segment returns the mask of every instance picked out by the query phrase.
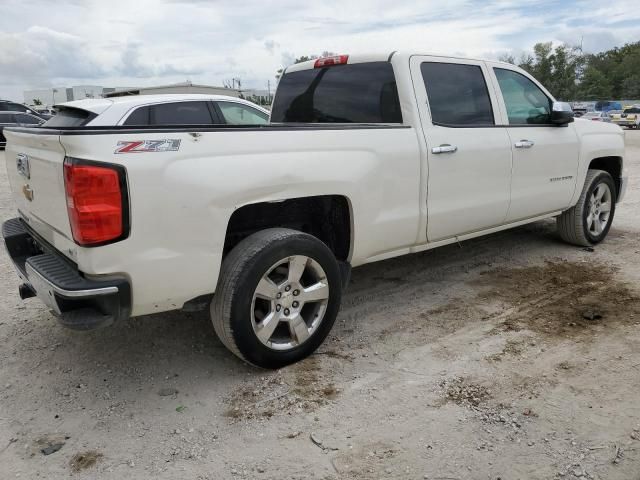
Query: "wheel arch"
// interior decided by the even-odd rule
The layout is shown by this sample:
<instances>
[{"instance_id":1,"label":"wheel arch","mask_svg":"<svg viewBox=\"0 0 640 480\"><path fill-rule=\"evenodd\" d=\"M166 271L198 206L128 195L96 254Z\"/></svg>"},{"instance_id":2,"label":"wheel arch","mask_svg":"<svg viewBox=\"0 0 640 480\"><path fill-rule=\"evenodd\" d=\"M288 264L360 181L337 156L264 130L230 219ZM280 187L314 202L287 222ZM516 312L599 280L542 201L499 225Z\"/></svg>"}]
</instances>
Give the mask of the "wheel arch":
<instances>
[{"instance_id":1,"label":"wheel arch","mask_svg":"<svg viewBox=\"0 0 640 480\"><path fill-rule=\"evenodd\" d=\"M589 162L588 169L596 169L608 172L613 178L616 189L616 198L621 190L621 182L623 163L622 157L618 156L603 156L594 158Z\"/></svg>"},{"instance_id":2,"label":"wheel arch","mask_svg":"<svg viewBox=\"0 0 640 480\"><path fill-rule=\"evenodd\" d=\"M310 234L319 239L329 247L339 261L349 263L353 252L353 204L347 196L336 194L314 196L287 198L278 200L260 201L246 203L236 208L228 220L225 233L223 256L227 255L240 241L252 234L268 228L281 227L294 229Z\"/></svg>"}]
</instances>

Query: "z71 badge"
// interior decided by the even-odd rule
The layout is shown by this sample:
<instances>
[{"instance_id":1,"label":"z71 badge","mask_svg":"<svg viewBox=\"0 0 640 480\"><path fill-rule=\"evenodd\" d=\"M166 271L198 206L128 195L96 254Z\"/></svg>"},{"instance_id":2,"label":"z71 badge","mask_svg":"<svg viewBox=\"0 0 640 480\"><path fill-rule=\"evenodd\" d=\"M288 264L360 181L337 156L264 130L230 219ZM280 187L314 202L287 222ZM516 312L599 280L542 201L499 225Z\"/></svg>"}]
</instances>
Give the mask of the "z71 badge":
<instances>
[{"instance_id":1,"label":"z71 badge","mask_svg":"<svg viewBox=\"0 0 640 480\"><path fill-rule=\"evenodd\" d=\"M131 141L118 141L116 150L114 152L115 154L134 153L159 152L175 151L179 150L181 139L164 139L162 140L153 140Z\"/></svg>"}]
</instances>

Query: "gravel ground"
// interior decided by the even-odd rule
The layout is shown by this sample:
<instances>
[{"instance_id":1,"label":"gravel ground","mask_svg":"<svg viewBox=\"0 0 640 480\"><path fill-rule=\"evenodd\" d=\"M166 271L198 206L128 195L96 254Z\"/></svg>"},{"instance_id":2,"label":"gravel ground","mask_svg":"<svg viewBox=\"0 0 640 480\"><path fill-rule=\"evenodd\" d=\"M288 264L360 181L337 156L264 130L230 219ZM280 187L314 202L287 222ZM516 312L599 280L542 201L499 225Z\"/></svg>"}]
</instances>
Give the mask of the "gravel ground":
<instances>
[{"instance_id":1,"label":"gravel ground","mask_svg":"<svg viewBox=\"0 0 640 480\"><path fill-rule=\"evenodd\" d=\"M592 251L565 245L556 238L553 221L545 221L467 242L356 269L334 331L317 354L305 361L273 373L247 367L225 350L215 336L206 314L173 313L137 318L99 331L80 333L63 329L36 299L21 302L17 294L18 281L4 251L0 255L0 478L307 479L640 479L640 235L640 132L627 131L627 167L631 184L607 240ZM14 216L4 168L0 168L0 220Z\"/></svg>"}]
</instances>

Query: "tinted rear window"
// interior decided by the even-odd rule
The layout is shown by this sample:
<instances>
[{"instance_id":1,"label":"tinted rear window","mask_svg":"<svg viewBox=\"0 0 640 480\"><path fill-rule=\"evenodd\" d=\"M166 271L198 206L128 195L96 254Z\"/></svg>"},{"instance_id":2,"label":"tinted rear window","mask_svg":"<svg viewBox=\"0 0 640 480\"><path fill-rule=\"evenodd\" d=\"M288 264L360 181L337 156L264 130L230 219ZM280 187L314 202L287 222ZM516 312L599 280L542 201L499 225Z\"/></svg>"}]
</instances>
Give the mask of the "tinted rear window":
<instances>
[{"instance_id":1,"label":"tinted rear window","mask_svg":"<svg viewBox=\"0 0 640 480\"><path fill-rule=\"evenodd\" d=\"M371 62L358 64L332 66L319 69L311 69L285 74L280 81L271 114L271 121L278 123L294 122L313 123L402 123L402 118L393 67L389 62Z\"/></svg>"},{"instance_id":2,"label":"tinted rear window","mask_svg":"<svg viewBox=\"0 0 640 480\"><path fill-rule=\"evenodd\" d=\"M640 113L640 108L632 107L634 108L629 108L625 110L624 109L624 113L630 114L629 113L635 114Z\"/></svg>"},{"instance_id":3,"label":"tinted rear window","mask_svg":"<svg viewBox=\"0 0 640 480\"><path fill-rule=\"evenodd\" d=\"M76 127L85 125L96 116L96 115L91 112L81 109L64 107L57 107L59 110L58 114L46 121L43 126L46 127Z\"/></svg>"}]
</instances>

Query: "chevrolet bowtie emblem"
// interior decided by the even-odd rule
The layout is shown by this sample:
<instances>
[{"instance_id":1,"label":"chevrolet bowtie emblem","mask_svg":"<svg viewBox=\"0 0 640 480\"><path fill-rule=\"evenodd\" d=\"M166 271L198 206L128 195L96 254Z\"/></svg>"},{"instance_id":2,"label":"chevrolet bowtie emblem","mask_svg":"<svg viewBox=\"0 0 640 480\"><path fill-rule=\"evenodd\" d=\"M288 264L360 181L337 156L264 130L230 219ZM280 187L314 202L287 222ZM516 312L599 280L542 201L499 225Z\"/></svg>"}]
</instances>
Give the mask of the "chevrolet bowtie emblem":
<instances>
[{"instance_id":1,"label":"chevrolet bowtie emblem","mask_svg":"<svg viewBox=\"0 0 640 480\"><path fill-rule=\"evenodd\" d=\"M22 187L22 191L25 197L28 201L32 201L34 196L34 192L33 191L28 184L26 184Z\"/></svg>"}]
</instances>

